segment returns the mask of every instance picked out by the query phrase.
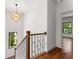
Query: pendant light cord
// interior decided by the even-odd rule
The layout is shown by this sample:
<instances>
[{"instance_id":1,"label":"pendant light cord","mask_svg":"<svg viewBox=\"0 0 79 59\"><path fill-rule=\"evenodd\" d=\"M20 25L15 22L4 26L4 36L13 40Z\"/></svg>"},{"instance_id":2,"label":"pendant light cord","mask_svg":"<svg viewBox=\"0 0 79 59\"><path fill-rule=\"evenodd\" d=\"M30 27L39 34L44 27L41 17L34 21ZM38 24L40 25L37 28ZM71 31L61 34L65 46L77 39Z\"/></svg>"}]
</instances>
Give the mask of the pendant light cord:
<instances>
[{"instance_id":1,"label":"pendant light cord","mask_svg":"<svg viewBox=\"0 0 79 59\"><path fill-rule=\"evenodd\" d=\"M17 8L18 4L15 4L16 8L16 15L17 13Z\"/></svg>"},{"instance_id":2,"label":"pendant light cord","mask_svg":"<svg viewBox=\"0 0 79 59\"><path fill-rule=\"evenodd\" d=\"M18 23L16 23L16 27L17 37L17 42L18 40ZM16 8L16 15L17 13L17 8L18 4L15 4ZM18 46L18 41L17 44Z\"/></svg>"}]
</instances>

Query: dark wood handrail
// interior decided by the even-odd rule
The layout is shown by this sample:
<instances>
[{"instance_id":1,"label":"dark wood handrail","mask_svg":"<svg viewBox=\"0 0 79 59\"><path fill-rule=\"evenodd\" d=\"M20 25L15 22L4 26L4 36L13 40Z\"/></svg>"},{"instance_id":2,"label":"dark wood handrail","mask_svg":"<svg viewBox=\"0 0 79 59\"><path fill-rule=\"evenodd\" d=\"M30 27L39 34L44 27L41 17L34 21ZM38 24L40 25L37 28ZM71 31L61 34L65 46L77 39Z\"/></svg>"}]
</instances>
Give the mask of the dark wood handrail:
<instances>
[{"instance_id":1,"label":"dark wood handrail","mask_svg":"<svg viewBox=\"0 0 79 59\"><path fill-rule=\"evenodd\" d=\"M22 43L26 38L27 36L24 37L24 38L19 44L16 48L17 49Z\"/></svg>"},{"instance_id":2,"label":"dark wood handrail","mask_svg":"<svg viewBox=\"0 0 79 59\"><path fill-rule=\"evenodd\" d=\"M40 35L45 34L46 36L47 32L43 32L45 33L38 33L30 34L31 36L34 35Z\"/></svg>"}]
</instances>

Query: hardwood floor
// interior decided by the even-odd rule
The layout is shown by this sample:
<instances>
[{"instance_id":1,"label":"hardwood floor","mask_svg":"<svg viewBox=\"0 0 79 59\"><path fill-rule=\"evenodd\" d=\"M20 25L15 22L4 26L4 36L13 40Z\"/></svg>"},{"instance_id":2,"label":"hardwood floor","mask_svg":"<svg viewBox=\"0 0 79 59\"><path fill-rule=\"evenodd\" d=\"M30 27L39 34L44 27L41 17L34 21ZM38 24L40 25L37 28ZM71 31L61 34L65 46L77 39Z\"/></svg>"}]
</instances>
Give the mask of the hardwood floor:
<instances>
[{"instance_id":1,"label":"hardwood floor","mask_svg":"<svg viewBox=\"0 0 79 59\"><path fill-rule=\"evenodd\" d=\"M62 49L58 48L56 48L54 49L48 53L45 54L37 57L35 58L30 58L33 59L74 59L72 57L72 53L71 52L65 53L62 52ZM13 57L9 57L11 58L7 58L10 59L15 59Z\"/></svg>"},{"instance_id":2,"label":"hardwood floor","mask_svg":"<svg viewBox=\"0 0 79 59\"><path fill-rule=\"evenodd\" d=\"M61 49L59 48L55 48L55 49L48 53L44 55L34 58L32 59L72 59L72 56L70 52L68 53L63 53Z\"/></svg>"}]
</instances>

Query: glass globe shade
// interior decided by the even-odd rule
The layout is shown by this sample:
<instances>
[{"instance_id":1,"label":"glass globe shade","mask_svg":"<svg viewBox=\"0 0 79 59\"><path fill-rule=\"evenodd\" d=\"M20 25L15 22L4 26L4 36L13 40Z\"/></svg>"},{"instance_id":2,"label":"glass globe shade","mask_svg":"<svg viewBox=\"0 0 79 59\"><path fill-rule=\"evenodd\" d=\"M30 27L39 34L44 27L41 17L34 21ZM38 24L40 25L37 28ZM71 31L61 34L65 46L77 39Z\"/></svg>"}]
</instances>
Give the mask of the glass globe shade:
<instances>
[{"instance_id":1,"label":"glass globe shade","mask_svg":"<svg viewBox=\"0 0 79 59\"><path fill-rule=\"evenodd\" d=\"M16 13L12 15L12 19L16 22L19 22L20 20L20 15Z\"/></svg>"}]
</instances>

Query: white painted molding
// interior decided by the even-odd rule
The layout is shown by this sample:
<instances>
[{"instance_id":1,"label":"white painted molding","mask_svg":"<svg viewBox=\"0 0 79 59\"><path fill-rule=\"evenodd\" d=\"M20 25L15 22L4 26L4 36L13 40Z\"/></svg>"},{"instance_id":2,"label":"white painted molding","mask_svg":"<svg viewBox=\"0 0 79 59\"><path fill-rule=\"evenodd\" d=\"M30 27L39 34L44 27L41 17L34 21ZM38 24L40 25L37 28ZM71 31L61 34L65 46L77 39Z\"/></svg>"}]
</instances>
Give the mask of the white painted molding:
<instances>
[{"instance_id":1,"label":"white painted molding","mask_svg":"<svg viewBox=\"0 0 79 59\"><path fill-rule=\"evenodd\" d=\"M73 34L62 34L63 37L66 37L73 38Z\"/></svg>"},{"instance_id":2,"label":"white painted molding","mask_svg":"<svg viewBox=\"0 0 79 59\"><path fill-rule=\"evenodd\" d=\"M62 13L62 18L67 17L73 16L73 10L72 10Z\"/></svg>"},{"instance_id":3,"label":"white painted molding","mask_svg":"<svg viewBox=\"0 0 79 59\"><path fill-rule=\"evenodd\" d=\"M58 4L59 3L64 0L57 0Z\"/></svg>"}]
</instances>

